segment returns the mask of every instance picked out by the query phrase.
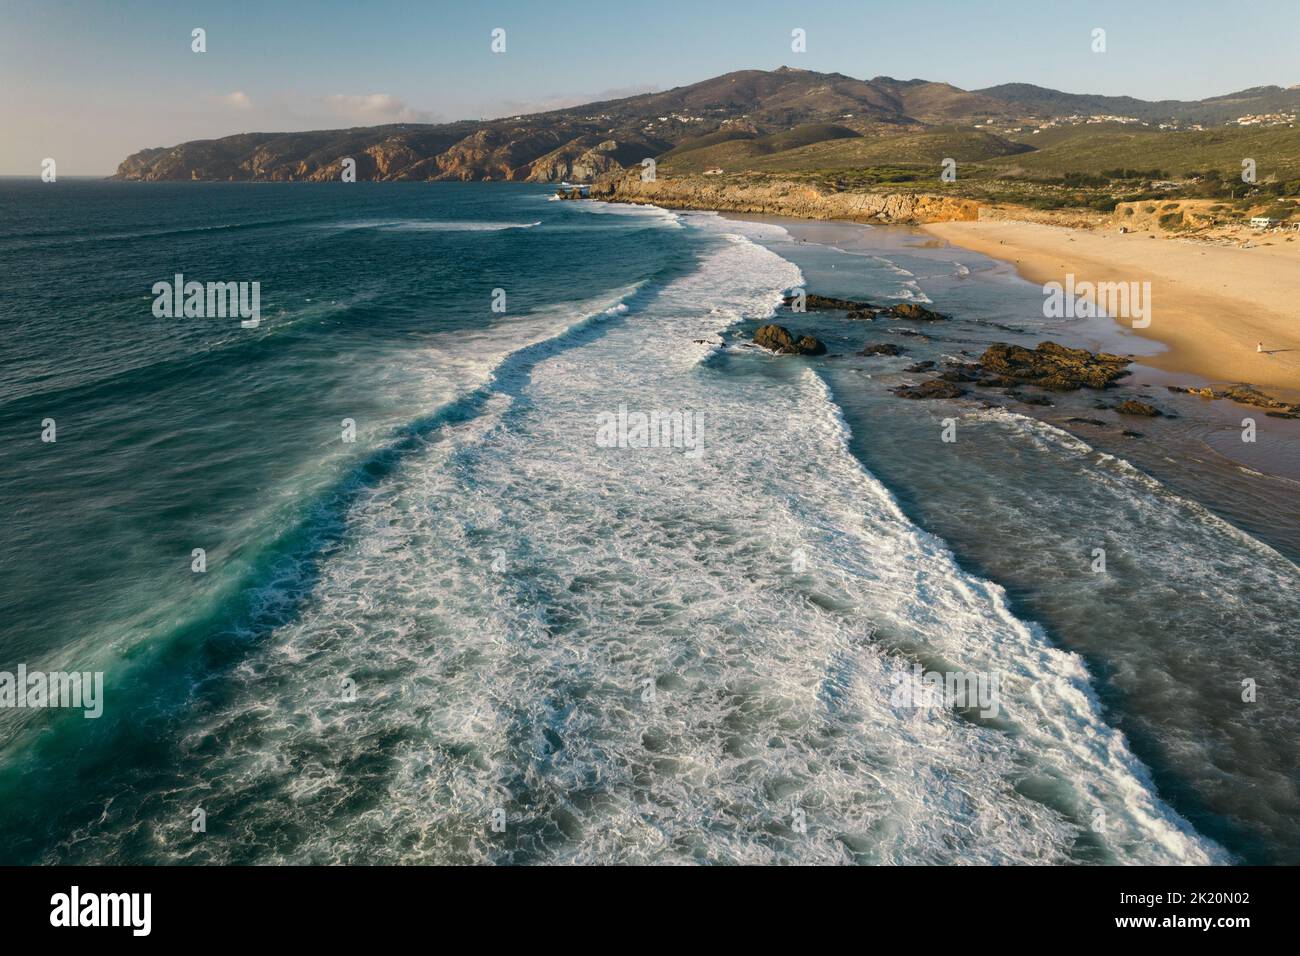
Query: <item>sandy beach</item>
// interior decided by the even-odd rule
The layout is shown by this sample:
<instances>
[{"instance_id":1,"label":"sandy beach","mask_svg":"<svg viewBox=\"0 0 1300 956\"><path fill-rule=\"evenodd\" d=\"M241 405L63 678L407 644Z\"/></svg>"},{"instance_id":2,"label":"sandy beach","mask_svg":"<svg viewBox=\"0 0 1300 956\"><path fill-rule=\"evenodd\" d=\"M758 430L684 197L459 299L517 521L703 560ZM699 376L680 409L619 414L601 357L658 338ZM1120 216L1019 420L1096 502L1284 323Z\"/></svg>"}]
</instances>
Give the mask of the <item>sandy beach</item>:
<instances>
[{"instance_id":1,"label":"sandy beach","mask_svg":"<svg viewBox=\"0 0 1300 956\"><path fill-rule=\"evenodd\" d=\"M1022 277L1034 283L1061 282L1072 272L1078 282L1151 282L1151 324L1135 332L1166 344L1170 350L1140 361L1165 370L1195 374L1213 383L1253 383L1289 401L1300 399L1300 243L1276 234L1253 237L1248 248L1166 238L1146 233L1101 232L1014 221L940 222L923 227L951 243L1015 264ZM1265 353L1256 351L1262 341Z\"/></svg>"}]
</instances>

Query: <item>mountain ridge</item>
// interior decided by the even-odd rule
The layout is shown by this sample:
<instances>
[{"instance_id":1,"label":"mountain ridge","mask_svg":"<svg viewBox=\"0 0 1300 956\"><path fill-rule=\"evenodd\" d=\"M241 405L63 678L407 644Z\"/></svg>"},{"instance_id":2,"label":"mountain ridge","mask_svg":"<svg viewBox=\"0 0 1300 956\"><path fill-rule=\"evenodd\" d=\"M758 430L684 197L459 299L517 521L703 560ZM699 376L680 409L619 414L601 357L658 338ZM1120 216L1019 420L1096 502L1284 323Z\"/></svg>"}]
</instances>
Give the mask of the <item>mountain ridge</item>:
<instances>
[{"instance_id":1,"label":"mountain ridge","mask_svg":"<svg viewBox=\"0 0 1300 956\"><path fill-rule=\"evenodd\" d=\"M355 159L357 179L374 181L491 180L550 182L588 179L670 153L711 136L727 141L833 126L864 136L894 135L943 127L1042 122L1069 115L1118 115L1149 123L1220 125L1247 113L1295 112L1300 106L1300 87L1260 86L1198 101L1147 101L1134 98L1067 93L1020 82L967 91L944 82L878 76L868 80L783 66L773 70L739 70L676 88L513 117L439 124L396 124L298 132L245 133L140 150L124 159L113 178L123 180L326 181L340 178L343 158Z\"/></svg>"}]
</instances>

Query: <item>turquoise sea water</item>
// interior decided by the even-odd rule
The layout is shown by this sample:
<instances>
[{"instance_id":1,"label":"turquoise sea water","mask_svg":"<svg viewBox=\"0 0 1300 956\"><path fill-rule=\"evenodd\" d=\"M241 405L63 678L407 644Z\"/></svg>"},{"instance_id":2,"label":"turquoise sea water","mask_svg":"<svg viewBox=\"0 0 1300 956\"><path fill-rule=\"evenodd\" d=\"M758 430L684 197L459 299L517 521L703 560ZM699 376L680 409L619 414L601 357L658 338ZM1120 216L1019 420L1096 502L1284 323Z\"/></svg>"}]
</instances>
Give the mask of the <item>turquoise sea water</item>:
<instances>
[{"instance_id":1,"label":"turquoise sea water","mask_svg":"<svg viewBox=\"0 0 1300 956\"><path fill-rule=\"evenodd\" d=\"M1298 521L1295 429L1264 422L1265 459L1223 457L1234 411L1148 389L1175 418L1140 424L1143 439L1124 438L1091 394L1063 398L1055 409L904 402L887 395L910 362L976 352L993 339L1117 346L1107 326L1047 327L1033 290L982 258L897 231L728 221L712 215L551 201L543 188L486 184L0 184L3 344L0 668L104 670L105 714L0 710L0 862L1296 862L1298 852L1295 705ZM956 318L916 338L894 325L788 314L780 321L828 340L832 358L775 358L744 344L789 288L883 300L929 299ZM153 317L151 286L178 273L195 280L261 282L262 322ZM1000 676L1001 714L898 706L914 665ZM700 449L605 447L597 421L623 409L700 415ZM903 359L853 357L864 342L891 340L911 350ZM1095 546L1108 549L1108 574L1089 570ZM1243 677L1261 687L1255 704L1239 700ZM942 418L955 419L958 441L941 442ZM1108 427L1068 425L1070 417L1106 418ZM43 420L56 420L57 442L41 442Z\"/></svg>"}]
</instances>

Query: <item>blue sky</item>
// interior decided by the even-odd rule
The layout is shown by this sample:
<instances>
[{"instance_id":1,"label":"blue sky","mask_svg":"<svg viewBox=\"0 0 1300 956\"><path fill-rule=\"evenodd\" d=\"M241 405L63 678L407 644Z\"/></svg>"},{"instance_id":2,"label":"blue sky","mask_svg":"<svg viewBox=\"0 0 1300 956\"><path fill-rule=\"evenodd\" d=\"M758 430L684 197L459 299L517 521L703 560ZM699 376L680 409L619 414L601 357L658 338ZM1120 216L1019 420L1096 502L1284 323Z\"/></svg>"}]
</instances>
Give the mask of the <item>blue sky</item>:
<instances>
[{"instance_id":1,"label":"blue sky","mask_svg":"<svg viewBox=\"0 0 1300 956\"><path fill-rule=\"evenodd\" d=\"M124 156L140 148L246 131L287 130L506 115L685 84L735 69L795 66L865 77L880 75L947 81L968 89L1017 80L1072 91L1192 100L1257 85L1300 83L1300 0L1100 2L995 0L878 0L580 2L291 2L231 0L222 3L0 0L0 174L38 174L41 158L54 156L63 175L108 174ZM807 53L791 53L789 32L797 26L807 32ZM207 53L190 52L192 28L207 30ZM1107 29L1107 53L1091 53L1091 30ZM490 31L505 28L507 53L490 52Z\"/></svg>"}]
</instances>

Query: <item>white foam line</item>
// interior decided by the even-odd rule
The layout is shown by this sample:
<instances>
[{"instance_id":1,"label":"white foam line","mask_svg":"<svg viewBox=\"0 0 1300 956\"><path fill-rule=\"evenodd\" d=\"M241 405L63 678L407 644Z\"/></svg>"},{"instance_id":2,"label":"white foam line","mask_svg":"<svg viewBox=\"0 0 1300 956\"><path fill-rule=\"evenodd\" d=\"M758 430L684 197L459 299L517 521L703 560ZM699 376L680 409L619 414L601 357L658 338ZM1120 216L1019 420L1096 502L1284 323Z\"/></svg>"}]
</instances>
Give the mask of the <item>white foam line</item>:
<instances>
[{"instance_id":1,"label":"white foam line","mask_svg":"<svg viewBox=\"0 0 1300 956\"><path fill-rule=\"evenodd\" d=\"M767 317L801 276L797 267L744 237L747 226L700 217L700 229L717 237L694 273L672 280L638 313L574 344L558 332L492 363L486 411L404 461L399 475L367 488L346 516L348 533L326 560L303 613L264 641L265 654L232 674L229 705L206 714L193 739L208 742L200 777L167 796L155 830L197 800L251 829L265 823L301 828L305 838L281 854L291 860L645 862L704 859L740 862L1063 862L1084 828L1068 814L1018 792L1016 782L1041 773L1112 818L1105 845L1121 861L1207 862L1222 855L1163 807L1120 734L1103 723L1083 664L1010 612L1002 588L961 572L944 543L907 521L892 493L849 453L850 431L825 382L798 359L747 353L775 374L728 376L701 368L691 342L739 322ZM948 711L928 720L892 707L887 692L911 664L862 636L872 624L889 625L959 667L1006 672L1014 732L973 724ZM593 417L622 403L703 409L711 448L697 460L596 446ZM344 674L365 674L366 706L344 703L328 691ZM808 807L810 830L794 840L777 833L795 804ZM350 771L379 747L391 772L371 781ZM514 816L506 836L483 833L491 808L509 806ZM568 328L605 320L620 305L601 302ZM808 549L806 574L789 569L795 546ZM664 682L654 702L640 698L646 677ZM512 563L501 573L489 566L497 548ZM364 808L353 810L346 798L369 787Z\"/></svg>"},{"instance_id":2,"label":"white foam line","mask_svg":"<svg viewBox=\"0 0 1300 956\"><path fill-rule=\"evenodd\" d=\"M1079 763L1090 767L1099 778L1109 780L1116 788L1133 822L1147 837L1169 853L1171 860L1185 862L1227 862L1227 852L1199 834L1157 796L1149 770L1129 749L1123 734L1103 721L1100 704L1083 660L1077 655L1051 646L1041 626L1017 618L1010 610L1004 590L999 585L975 578L960 569L946 542L910 524L891 492L850 453L851 430L825 382L809 368L804 370L805 380L813 383L833 424L834 445L849 462L890 518L907 526L907 535L928 548L945 568L950 585L966 596L978 595L1016 636L1018 660L1005 654L1006 647L984 648L994 664L1032 679L1035 687L1050 685L1061 712L1042 706L1038 715L1016 714L1024 732L1037 741L1046 756L1064 747L1071 756L1062 769L1067 773ZM1076 786L1088 790L1098 803L1106 800L1093 783L1070 775ZM1069 434L1053 428L1059 437L1075 441Z\"/></svg>"},{"instance_id":3,"label":"white foam line","mask_svg":"<svg viewBox=\"0 0 1300 956\"><path fill-rule=\"evenodd\" d=\"M1290 565L1300 571L1300 566L1265 542L1254 537L1216 514L1197 501L1180 496L1158 480L1124 458L1097 449L1078 436L1042 420L1003 407L971 410L970 415L974 418L1013 425L1023 433L1036 437L1053 439L1057 446L1080 456L1093 456L1097 465L1111 467L1133 481L1188 510L1200 520L1255 550L1263 556Z\"/></svg>"}]
</instances>

